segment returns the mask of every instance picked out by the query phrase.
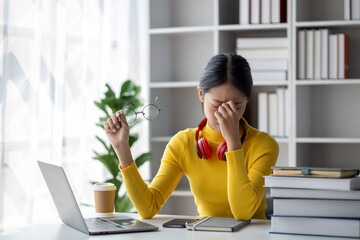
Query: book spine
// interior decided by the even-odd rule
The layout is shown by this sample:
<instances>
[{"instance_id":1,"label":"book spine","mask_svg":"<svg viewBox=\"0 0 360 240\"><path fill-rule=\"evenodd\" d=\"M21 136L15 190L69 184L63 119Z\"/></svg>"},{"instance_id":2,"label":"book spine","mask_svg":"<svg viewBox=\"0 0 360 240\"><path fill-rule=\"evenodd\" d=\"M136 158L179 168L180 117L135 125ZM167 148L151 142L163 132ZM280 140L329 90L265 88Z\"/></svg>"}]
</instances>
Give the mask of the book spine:
<instances>
[{"instance_id":1,"label":"book spine","mask_svg":"<svg viewBox=\"0 0 360 240\"><path fill-rule=\"evenodd\" d=\"M261 23L264 24L269 24L271 21L270 17L271 13L271 0L261 0L261 5L260 3L261 9Z\"/></svg>"},{"instance_id":2,"label":"book spine","mask_svg":"<svg viewBox=\"0 0 360 240\"><path fill-rule=\"evenodd\" d=\"M280 23L280 0L271 0L271 23Z\"/></svg>"},{"instance_id":3,"label":"book spine","mask_svg":"<svg viewBox=\"0 0 360 240\"><path fill-rule=\"evenodd\" d=\"M266 92L260 92L258 95L258 128L259 130L264 132L268 132L268 97Z\"/></svg>"},{"instance_id":4,"label":"book spine","mask_svg":"<svg viewBox=\"0 0 360 240\"><path fill-rule=\"evenodd\" d=\"M344 0L344 20L351 20L351 9L350 4L351 0Z\"/></svg>"},{"instance_id":5,"label":"book spine","mask_svg":"<svg viewBox=\"0 0 360 240\"><path fill-rule=\"evenodd\" d=\"M301 79L305 79L305 63L306 65L305 58L305 54L306 48L305 50L306 44L306 31L304 30L300 30L298 33L298 78Z\"/></svg>"},{"instance_id":6,"label":"book spine","mask_svg":"<svg viewBox=\"0 0 360 240\"><path fill-rule=\"evenodd\" d=\"M338 38L337 34L333 34L329 35L329 78L332 79L337 79L338 77Z\"/></svg>"},{"instance_id":7,"label":"book spine","mask_svg":"<svg viewBox=\"0 0 360 240\"><path fill-rule=\"evenodd\" d=\"M321 77L321 31L319 30L315 30L314 35L314 79L320 79Z\"/></svg>"},{"instance_id":8,"label":"book spine","mask_svg":"<svg viewBox=\"0 0 360 240\"><path fill-rule=\"evenodd\" d=\"M314 77L314 36L314 30L307 30L306 33L306 79L313 79Z\"/></svg>"},{"instance_id":9,"label":"book spine","mask_svg":"<svg viewBox=\"0 0 360 240\"><path fill-rule=\"evenodd\" d=\"M360 20L360 0L351 0L351 19L354 20Z\"/></svg>"},{"instance_id":10,"label":"book spine","mask_svg":"<svg viewBox=\"0 0 360 240\"><path fill-rule=\"evenodd\" d=\"M239 8L240 18L240 24L243 25L248 25L250 22L250 13L249 15L250 9L250 0L240 0L240 5L239 3L240 10Z\"/></svg>"},{"instance_id":11,"label":"book spine","mask_svg":"<svg viewBox=\"0 0 360 240\"><path fill-rule=\"evenodd\" d=\"M277 94L275 93L269 93L268 96L268 102L269 120L269 134L273 136L278 136L278 103Z\"/></svg>"},{"instance_id":12,"label":"book spine","mask_svg":"<svg viewBox=\"0 0 360 240\"><path fill-rule=\"evenodd\" d=\"M329 52L329 30L327 29L322 29L321 32L321 78L324 79L328 79L328 74L329 56L328 58Z\"/></svg>"},{"instance_id":13,"label":"book spine","mask_svg":"<svg viewBox=\"0 0 360 240\"><path fill-rule=\"evenodd\" d=\"M349 70L348 63L349 65L348 53L348 49L349 39L348 35L344 34L338 34L338 60L339 78L342 79L348 78L349 74Z\"/></svg>"},{"instance_id":14,"label":"book spine","mask_svg":"<svg viewBox=\"0 0 360 240\"><path fill-rule=\"evenodd\" d=\"M250 6L251 12L251 22L249 23L254 24L259 24L260 22L260 0L250 0L251 2Z\"/></svg>"}]
</instances>

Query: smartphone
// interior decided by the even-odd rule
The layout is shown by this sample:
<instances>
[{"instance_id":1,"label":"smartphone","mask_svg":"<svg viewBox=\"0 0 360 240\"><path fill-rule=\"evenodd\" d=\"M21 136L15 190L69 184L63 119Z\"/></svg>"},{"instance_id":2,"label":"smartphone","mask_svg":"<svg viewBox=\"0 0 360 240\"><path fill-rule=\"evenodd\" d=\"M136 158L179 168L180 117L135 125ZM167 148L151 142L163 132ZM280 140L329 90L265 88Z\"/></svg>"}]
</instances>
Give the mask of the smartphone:
<instances>
[{"instance_id":1,"label":"smartphone","mask_svg":"<svg viewBox=\"0 0 360 240\"><path fill-rule=\"evenodd\" d=\"M188 222L195 220L193 219L173 219L163 224L163 227L168 228L185 228L185 223Z\"/></svg>"}]
</instances>

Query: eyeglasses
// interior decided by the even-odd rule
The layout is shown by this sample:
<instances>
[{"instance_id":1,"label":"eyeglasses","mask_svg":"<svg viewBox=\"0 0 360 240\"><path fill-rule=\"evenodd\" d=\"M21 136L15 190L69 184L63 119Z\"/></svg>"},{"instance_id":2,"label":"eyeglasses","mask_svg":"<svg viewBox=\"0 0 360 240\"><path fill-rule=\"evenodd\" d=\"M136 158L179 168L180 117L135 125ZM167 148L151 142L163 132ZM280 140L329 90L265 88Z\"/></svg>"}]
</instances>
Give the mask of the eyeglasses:
<instances>
[{"instance_id":1,"label":"eyeglasses","mask_svg":"<svg viewBox=\"0 0 360 240\"><path fill-rule=\"evenodd\" d=\"M127 101L123 108L123 112L125 114L120 116L122 117L120 117L122 121L131 124L135 122L137 118L137 114L142 114L144 118L151 121L156 119L159 117L160 113L160 108L159 97L155 97L155 104L149 104L143 107L142 111L141 112L137 112L132 108L128 106L130 105L134 108L134 104L129 101ZM125 115L125 120L124 118Z\"/></svg>"}]
</instances>

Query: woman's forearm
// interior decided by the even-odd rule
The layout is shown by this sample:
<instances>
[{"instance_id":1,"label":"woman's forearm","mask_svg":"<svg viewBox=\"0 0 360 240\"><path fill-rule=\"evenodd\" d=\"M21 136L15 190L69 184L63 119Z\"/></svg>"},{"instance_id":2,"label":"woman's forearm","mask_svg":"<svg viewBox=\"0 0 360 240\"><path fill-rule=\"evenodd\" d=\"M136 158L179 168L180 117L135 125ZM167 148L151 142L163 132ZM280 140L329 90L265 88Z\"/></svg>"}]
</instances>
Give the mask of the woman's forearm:
<instances>
[{"instance_id":1,"label":"woman's forearm","mask_svg":"<svg viewBox=\"0 0 360 240\"><path fill-rule=\"evenodd\" d=\"M133 163L133 160L130 148L127 144L123 144L125 145L120 145L119 147L115 148L114 149L119 160L121 168L123 168L123 169L129 166Z\"/></svg>"}]
</instances>

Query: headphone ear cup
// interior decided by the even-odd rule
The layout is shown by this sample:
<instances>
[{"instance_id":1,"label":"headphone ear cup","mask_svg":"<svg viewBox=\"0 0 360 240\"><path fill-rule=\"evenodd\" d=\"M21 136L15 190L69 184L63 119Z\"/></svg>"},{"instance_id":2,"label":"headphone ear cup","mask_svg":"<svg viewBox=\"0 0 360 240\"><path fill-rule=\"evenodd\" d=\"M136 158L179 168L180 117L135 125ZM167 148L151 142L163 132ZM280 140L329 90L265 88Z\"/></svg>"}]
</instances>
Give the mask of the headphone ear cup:
<instances>
[{"instance_id":1,"label":"headphone ear cup","mask_svg":"<svg viewBox=\"0 0 360 240\"><path fill-rule=\"evenodd\" d=\"M225 161L226 161L226 155L225 155L227 151L227 145L226 141L224 141L218 146L217 151L217 155L218 159Z\"/></svg>"},{"instance_id":2,"label":"headphone ear cup","mask_svg":"<svg viewBox=\"0 0 360 240\"><path fill-rule=\"evenodd\" d=\"M196 149L198 154L200 158L208 159L211 158L211 150L208 144L206 139L204 138L200 138L202 139L198 140L198 148L196 145Z\"/></svg>"}]
</instances>

